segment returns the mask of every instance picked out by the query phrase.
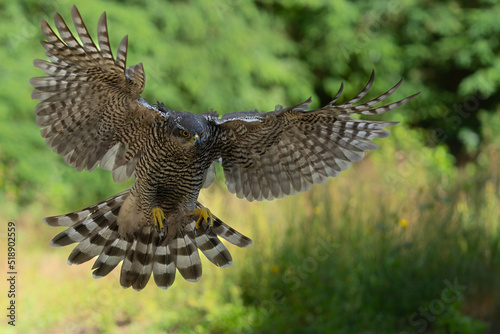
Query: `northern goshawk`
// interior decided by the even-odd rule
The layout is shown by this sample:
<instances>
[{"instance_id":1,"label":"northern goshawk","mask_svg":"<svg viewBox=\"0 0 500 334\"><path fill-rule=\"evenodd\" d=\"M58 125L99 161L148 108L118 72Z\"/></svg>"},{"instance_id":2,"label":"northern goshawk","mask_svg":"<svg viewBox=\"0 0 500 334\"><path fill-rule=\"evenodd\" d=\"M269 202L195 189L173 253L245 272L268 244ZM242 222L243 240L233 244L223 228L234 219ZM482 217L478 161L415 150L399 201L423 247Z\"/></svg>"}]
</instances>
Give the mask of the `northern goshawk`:
<instances>
[{"instance_id":1,"label":"northern goshawk","mask_svg":"<svg viewBox=\"0 0 500 334\"><path fill-rule=\"evenodd\" d=\"M221 162L229 191L248 201L280 198L310 189L313 184L321 183L347 169L351 162L362 160L365 151L378 148L371 140L390 135L384 128L397 122L370 121L350 118L353 114L372 115L381 114L399 107L414 98L417 94L384 106L374 107L398 89L401 81L384 94L366 103L355 105L369 90L373 81L373 73L366 87L354 98L342 104L334 105L342 91L342 86L333 100L321 109L307 111L311 99L289 108L276 107L272 112L261 113L255 110L225 114L221 117L214 111L199 114L170 110L162 104L151 105L140 96L145 86L145 75L142 63L126 68L128 38L124 37L114 58L110 47L105 12L100 18L97 29L98 47L94 44L77 9L73 5L72 18L81 43L73 35L61 16L56 12L54 19L59 37L44 19L40 27L46 40L41 42L50 61L36 59L33 64L44 71L47 76L31 78L30 82L34 89L31 97L41 101L36 107L36 121L47 144L71 166L77 169L91 171L97 167L112 171L114 181L123 182L133 176L136 180L131 188L85 209L64 215L45 218L47 225L69 227L52 239L52 245L61 246L78 243L67 260L71 264L80 264L98 256L92 269L94 277L104 277L122 261L120 285L140 290L145 287L152 274L157 285L165 289L174 283L176 268L187 281L198 281L201 276L201 264L198 249L215 265L222 267L231 265L232 258L218 236L239 247L247 247L253 242L224 223L197 201L200 190L214 180L214 162Z\"/></svg>"}]
</instances>

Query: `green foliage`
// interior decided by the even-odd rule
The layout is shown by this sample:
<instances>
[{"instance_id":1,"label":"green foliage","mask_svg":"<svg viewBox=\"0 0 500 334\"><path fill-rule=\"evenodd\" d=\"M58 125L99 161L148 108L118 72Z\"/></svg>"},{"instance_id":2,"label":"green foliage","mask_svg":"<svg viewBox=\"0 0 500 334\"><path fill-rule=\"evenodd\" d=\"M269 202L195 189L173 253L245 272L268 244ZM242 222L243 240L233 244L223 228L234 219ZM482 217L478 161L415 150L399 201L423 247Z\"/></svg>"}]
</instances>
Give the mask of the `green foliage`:
<instances>
[{"instance_id":1,"label":"green foliage","mask_svg":"<svg viewBox=\"0 0 500 334\"><path fill-rule=\"evenodd\" d=\"M497 1L330 1L326 0L194 1L75 1L93 37L100 13L106 10L112 47L115 51L122 36L129 34L128 65L144 62L147 77L144 97L153 104L158 100L173 109L202 112L213 108L221 113L250 109L272 110L276 104L291 105L313 96L315 108L328 102L343 81L346 89L341 100L355 96L375 68L376 78L370 97L384 92L404 76L405 81L390 102L422 90L422 95L404 107L380 118L401 121L390 138L377 142L382 147L338 178L305 194L269 203L242 203L223 190L221 176L201 201L232 225L254 238L255 246L244 250L230 249L236 264L224 271L205 263L203 281L194 286L179 279L167 293L150 286L141 293L120 290L116 275L96 282L90 281L89 268L65 268L62 249L47 249L47 241L57 232L41 224L41 217L81 209L131 186L132 180L122 186L113 183L109 171L75 172L44 144L34 120L35 101L30 100L29 78L43 73L30 65L34 58L44 58L39 23L42 18L52 24L52 13L57 10L68 22L73 1L0 1L0 62L0 205L2 220L17 220L21 226L21 245L24 259L23 276L39 278L23 286L21 329L26 332L129 331L220 333L227 332L315 332L358 333L414 332L418 327L409 322L411 315L440 297L445 281L455 279L467 286L463 296L426 325L434 333L478 333L485 329L484 319L494 316L499 298L499 200L500 96L500 46L498 42L500 6Z\"/></svg>"}]
</instances>

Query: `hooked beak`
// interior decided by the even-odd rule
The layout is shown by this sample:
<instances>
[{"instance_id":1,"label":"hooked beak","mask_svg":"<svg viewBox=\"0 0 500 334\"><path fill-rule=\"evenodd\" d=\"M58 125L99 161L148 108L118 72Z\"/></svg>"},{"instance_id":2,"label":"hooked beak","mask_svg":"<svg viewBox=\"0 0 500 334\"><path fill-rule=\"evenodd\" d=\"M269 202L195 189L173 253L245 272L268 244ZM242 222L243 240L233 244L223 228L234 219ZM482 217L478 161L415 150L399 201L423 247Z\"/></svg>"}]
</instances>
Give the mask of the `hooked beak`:
<instances>
[{"instance_id":1,"label":"hooked beak","mask_svg":"<svg viewBox=\"0 0 500 334\"><path fill-rule=\"evenodd\" d=\"M201 142L200 138L197 134L195 135L188 141L196 147L198 147L199 146Z\"/></svg>"}]
</instances>

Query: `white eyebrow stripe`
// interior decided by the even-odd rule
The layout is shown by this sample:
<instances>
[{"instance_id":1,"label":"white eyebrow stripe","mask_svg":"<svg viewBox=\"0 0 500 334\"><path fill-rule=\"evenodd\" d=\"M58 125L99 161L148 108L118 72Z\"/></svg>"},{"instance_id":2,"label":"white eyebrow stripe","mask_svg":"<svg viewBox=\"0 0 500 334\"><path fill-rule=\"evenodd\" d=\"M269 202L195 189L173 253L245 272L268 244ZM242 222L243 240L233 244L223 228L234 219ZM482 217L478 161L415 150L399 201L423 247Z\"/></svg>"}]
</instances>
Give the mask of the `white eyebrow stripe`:
<instances>
[{"instance_id":1,"label":"white eyebrow stripe","mask_svg":"<svg viewBox=\"0 0 500 334\"><path fill-rule=\"evenodd\" d=\"M263 122L263 117L261 117L257 116L257 117L246 116L244 117L235 117L223 119L215 119L216 123L221 124L230 121L239 120L237 121L250 122Z\"/></svg>"}]
</instances>

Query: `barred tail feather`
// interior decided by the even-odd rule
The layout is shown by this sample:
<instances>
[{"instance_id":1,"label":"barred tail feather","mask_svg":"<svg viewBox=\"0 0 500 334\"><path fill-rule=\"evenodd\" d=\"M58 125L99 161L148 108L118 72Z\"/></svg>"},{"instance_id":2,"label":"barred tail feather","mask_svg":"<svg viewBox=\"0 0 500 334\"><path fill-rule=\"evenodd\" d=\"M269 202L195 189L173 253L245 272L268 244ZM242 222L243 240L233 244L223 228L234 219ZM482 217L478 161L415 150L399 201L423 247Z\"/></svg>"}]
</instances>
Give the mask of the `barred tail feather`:
<instances>
[{"instance_id":1,"label":"barred tail feather","mask_svg":"<svg viewBox=\"0 0 500 334\"><path fill-rule=\"evenodd\" d=\"M253 242L251 239L237 231L231 227L226 224L220 219L217 216L213 215L214 223L212 231L215 235L223 238L232 244L237 246L241 248L245 248L251 246ZM197 208L202 208L204 207L201 203L197 202L196 204ZM203 226L206 228L206 225Z\"/></svg>"},{"instance_id":2,"label":"barred tail feather","mask_svg":"<svg viewBox=\"0 0 500 334\"><path fill-rule=\"evenodd\" d=\"M105 276L111 272L123 259L125 255L127 248L128 243L125 239L117 238L113 240L109 240L103 251L99 256L93 265L92 270L94 270L92 274L94 278L100 278Z\"/></svg>"},{"instance_id":3,"label":"barred tail feather","mask_svg":"<svg viewBox=\"0 0 500 334\"><path fill-rule=\"evenodd\" d=\"M120 280L121 285L125 288L132 286L135 290L140 290L144 288L149 281L153 268L153 260L158 238L158 235L152 226L146 226L136 232L131 245L127 252L122 266Z\"/></svg>"},{"instance_id":4,"label":"barred tail feather","mask_svg":"<svg viewBox=\"0 0 500 334\"><path fill-rule=\"evenodd\" d=\"M163 289L169 288L173 283L175 279L176 267L171 253L169 247L162 245L157 247L154 257L153 272L154 279L157 286Z\"/></svg>"},{"instance_id":5,"label":"barred tail feather","mask_svg":"<svg viewBox=\"0 0 500 334\"><path fill-rule=\"evenodd\" d=\"M156 249L157 240L158 238L154 232L152 231L152 227L143 227L139 240L137 249L132 268L132 271L138 271L138 276L136 280L132 286L135 290L140 290L144 288L148 283L152 273L153 269L153 260Z\"/></svg>"},{"instance_id":6,"label":"barred tail feather","mask_svg":"<svg viewBox=\"0 0 500 334\"><path fill-rule=\"evenodd\" d=\"M77 211L67 214L59 216L48 217L43 220L47 225L52 226L63 226L74 227L76 224L85 222L90 223L86 218L94 218L122 205L129 193L129 190L127 190L109 198L104 201L81 210Z\"/></svg>"},{"instance_id":7,"label":"barred tail feather","mask_svg":"<svg viewBox=\"0 0 500 334\"><path fill-rule=\"evenodd\" d=\"M117 229L116 222L113 222L112 224L101 229L96 229L85 239L76 246L68 258L68 264L81 264L90 260L101 253L108 239L112 236L117 237Z\"/></svg>"},{"instance_id":8,"label":"barred tail feather","mask_svg":"<svg viewBox=\"0 0 500 334\"><path fill-rule=\"evenodd\" d=\"M183 278L192 282L197 282L202 276L202 267L198 249L202 251L209 261L220 267L229 267L232 263L232 257L223 243L219 240L219 236L239 247L247 247L253 242L248 238L227 225L215 216L213 230L209 232L205 221L197 235L194 234L195 220L181 216L181 220L187 220L186 224L170 222L168 227L172 229L164 240L160 238L153 224L146 224L131 234L121 235L118 228L120 223L118 219L120 210L130 195L130 191L125 191L109 198L102 202L79 211L59 216L49 217L44 220L49 226L67 226L68 228L54 237L50 245L55 246L65 246L74 243L78 243L67 259L69 264L80 264L97 257L92 267L94 279L106 276L122 262L120 277L120 284L125 288L132 287L136 290L141 290L146 286L153 274L155 283L161 288L166 289L174 283L176 268ZM204 207L197 202L199 208Z\"/></svg>"},{"instance_id":9,"label":"barred tail feather","mask_svg":"<svg viewBox=\"0 0 500 334\"><path fill-rule=\"evenodd\" d=\"M201 278L202 272L202 266L197 247L193 237L195 235L189 235L178 229L176 236L167 244L171 252L175 266L183 278L191 282L196 282Z\"/></svg>"},{"instance_id":10,"label":"barred tail feather","mask_svg":"<svg viewBox=\"0 0 500 334\"><path fill-rule=\"evenodd\" d=\"M232 263L232 257L227 249L218 238L216 234L212 231L208 233L200 233L194 238L197 246L203 253L207 259L217 266L222 267L229 267Z\"/></svg>"}]
</instances>

